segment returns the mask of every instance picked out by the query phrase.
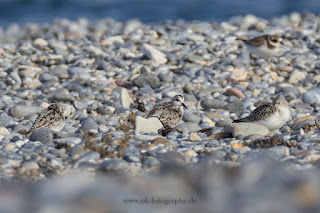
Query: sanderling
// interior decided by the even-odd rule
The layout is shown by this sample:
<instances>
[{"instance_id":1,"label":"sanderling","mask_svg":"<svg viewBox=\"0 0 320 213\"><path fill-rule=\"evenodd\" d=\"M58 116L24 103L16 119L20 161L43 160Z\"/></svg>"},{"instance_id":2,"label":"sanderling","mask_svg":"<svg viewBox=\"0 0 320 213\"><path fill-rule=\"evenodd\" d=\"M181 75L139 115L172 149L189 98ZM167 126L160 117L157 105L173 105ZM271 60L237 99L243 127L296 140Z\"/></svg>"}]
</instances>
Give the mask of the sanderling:
<instances>
[{"instance_id":1,"label":"sanderling","mask_svg":"<svg viewBox=\"0 0 320 213\"><path fill-rule=\"evenodd\" d=\"M282 97L278 97L274 99L272 103L268 103L260 106L253 111L250 115L244 118L237 120L233 121L236 122L244 122L261 124L265 126L271 131L281 128L286 122L290 120L290 110L288 102L283 98Z\"/></svg>"},{"instance_id":2,"label":"sanderling","mask_svg":"<svg viewBox=\"0 0 320 213\"><path fill-rule=\"evenodd\" d=\"M59 103L58 104L54 104L50 105L46 110L41 111L39 115L34 122L32 128L26 133L29 134L41 128L47 128L56 131L61 131L63 128L65 124L65 119L69 118L73 118L76 114L76 112L75 108L71 105Z\"/></svg>"},{"instance_id":3,"label":"sanderling","mask_svg":"<svg viewBox=\"0 0 320 213\"><path fill-rule=\"evenodd\" d=\"M173 97L171 102L166 102L155 105L152 110L148 113L147 117L156 117L160 120L164 127L165 128L174 128L179 122L181 120L184 113L184 108L187 108L184 103L184 98L182 95L178 94Z\"/></svg>"}]
</instances>

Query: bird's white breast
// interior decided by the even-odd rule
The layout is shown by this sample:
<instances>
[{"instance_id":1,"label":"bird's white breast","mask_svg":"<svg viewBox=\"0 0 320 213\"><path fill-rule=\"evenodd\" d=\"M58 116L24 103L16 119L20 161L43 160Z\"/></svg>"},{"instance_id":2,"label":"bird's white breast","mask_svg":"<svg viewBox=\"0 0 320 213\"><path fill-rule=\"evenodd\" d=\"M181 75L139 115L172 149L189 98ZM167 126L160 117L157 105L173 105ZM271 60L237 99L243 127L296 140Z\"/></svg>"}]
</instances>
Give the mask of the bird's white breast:
<instances>
[{"instance_id":1,"label":"bird's white breast","mask_svg":"<svg viewBox=\"0 0 320 213\"><path fill-rule=\"evenodd\" d=\"M253 53L253 54L263 58L268 58L272 57L277 56L279 55L281 51L279 47L277 47L273 49L269 49L266 44L265 44L258 47L247 46L250 52Z\"/></svg>"},{"instance_id":2,"label":"bird's white breast","mask_svg":"<svg viewBox=\"0 0 320 213\"><path fill-rule=\"evenodd\" d=\"M288 107L279 107L279 110L278 110L266 119L254 122L254 123L261 124L265 126L271 131L279 129L287 122L291 119L290 110Z\"/></svg>"}]
</instances>

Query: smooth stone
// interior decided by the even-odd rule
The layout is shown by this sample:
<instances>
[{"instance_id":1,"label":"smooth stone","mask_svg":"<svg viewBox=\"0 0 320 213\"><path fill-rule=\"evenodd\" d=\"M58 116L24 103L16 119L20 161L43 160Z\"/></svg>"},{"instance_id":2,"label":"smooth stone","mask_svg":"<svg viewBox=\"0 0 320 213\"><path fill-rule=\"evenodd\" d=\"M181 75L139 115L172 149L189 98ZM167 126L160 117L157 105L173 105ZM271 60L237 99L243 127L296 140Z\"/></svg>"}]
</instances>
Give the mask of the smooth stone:
<instances>
[{"instance_id":1,"label":"smooth stone","mask_svg":"<svg viewBox=\"0 0 320 213\"><path fill-rule=\"evenodd\" d=\"M140 159L137 155L130 153L126 153L123 157L123 159L129 162L138 163L140 163Z\"/></svg>"},{"instance_id":2,"label":"smooth stone","mask_svg":"<svg viewBox=\"0 0 320 213\"><path fill-rule=\"evenodd\" d=\"M237 135L247 136L255 134L256 135L267 135L269 132L268 128L263 125L250 123L229 123L229 124L225 126L224 131L226 133L232 133L233 137L237 137Z\"/></svg>"},{"instance_id":3,"label":"smooth stone","mask_svg":"<svg viewBox=\"0 0 320 213\"><path fill-rule=\"evenodd\" d=\"M186 150L188 151L181 153L187 158L192 158L197 156L198 154L193 150Z\"/></svg>"},{"instance_id":4,"label":"smooth stone","mask_svg":"<svg viewBox=\"0 0 320 213\"><path fill-rule=\"evenodd\" d=\"M315 119L313 118L307 118L309 119L302 120L299 122L294 124L292 127L293 130L296 131L308 125L313 126L315 125Z\"/></svg>"},{"instance_id":5,"label":"smooth stone","mask_svg":"<svg viewBox=\"0 0 320 213\"><path fill-rule=\"evenodd\" d=\"M152 46L146 43L144 43L142 47L142 50L145 55L150 59L155 61L157 63L162 64L166 64L168 60L166 54L165 54L159 50Z\"/></svg>"},{"instance_id":6,"label":"smooth stone","mask_svg":"<svg viewBox=\"0 0 320 213\"><path fill-rule=\"evenodd\" d=\"M67 66L63 65L59 65L57 66L56 66L52 68L51 67L49 72L51 73L49 74L53 74L51 75L56 76L61 79L68 79L69 76L67 68L68 68Z\"/></svg>"},{"instance_id":7,"label":"smooth stone","mask_svg":"<svg viewBox=\"0 0 320 213\"><path fill-rule=\"evenodd\" d=\"M294 124L300 123L302 121L309 119L315 120L316 118L316 116L312 115L305 115L307 116L303 116L298 118L294 121Z\"/></svg>"},{"instance_id":8,"label":"smooth stone","mask_svg":"<svg viewBox=\"0 0 320 213\"><path fill-rule=\"evenodd\" d=\"M202 118L199 116L187 111L188 112L184 112L184 114L182 118L182 119L184 122L199 123L201 122Z\"/></svg>"},{"instance_id":9,"label":"smooth stone","mask_svg":"<svg viewBox=\"0 0 320 213\"><path fill-rule=\"evenodd\" d=\"M276 155L280 158L286 157L290 155L290 151L288 147L284 146L275 146L270 148L267 150L275 152Z\"/></svg>"},{"instance_id":10,"label":"smooth stone","mask_svg":"<svg viewBox=\"0 0 320 213\"><path fill-rule=\"evenodd\" d=\"M50 167L51 167L55 169L61 170L65 168L65 167L62 160L59 159L55 157L50 157L49 161Z\"/></svg>"},{"instance_id":11,"label":"smooth stone","mask_svg":"<svg viewBox=\"0 0 320 213\"><path fill-rule=\"evenodd\" d=\"M209 148L215 147L219 147L220 145L219 141L215 139L213 139L209 141L205 144L205 147L211 147Z\"/></svg>"},{"instance_id":12,"label":"smooth stone","mask_svg":"<svg viewBox=\"0 0 320 213\"><path fill-rule=\"evenodd\" d=\"M186 122L187 123L183 123L176 126L175 129L176 129L184 133L189 133L196 132L202 129L198 124L194 123Z\"/></svg>"},{"instance_id":13,"label":"smooth stone","mask_svg":"<svg viewBox=\"0 0 320 213\"><path fill-rule=\"evenodd\" d=\"M158 160L160 160L162 166L164 167L173 168L173 169L177 167L184 166L186 165L186 160L185 156L181 153L176 151L170 151L163 153L159 153L158 156Z\"/></svg>"},{"instance_id":14,"label":"smooth stone","mask_svg":"<svg viewBox=\"0 0 320 213\"><path fill-rule=\"evenodd\" d=\"M222 109L228 104L225 102L220 100L214 99L203 99L200 103L200 104L205 110L208 109L212 109L210 108L217 109Z\"/></svg>"},{"instance_id":15,"label":"smooth stone","mask_svg":"<svg viewBox=\"0 0 320 213\"><path fill-rule=\"evenodd\" d=\"M76 163L79 163L93 160L94 161L98 160L99 158L100 160L101 155L100 157L100 153L96 152L89 152L85 153L77 159Z\"/></svg>"},{"instance_id":16,"label":"smooth stone","mask_svg":"<svg viewBox=\"0 0 320 213\"><path fill-rule=\"evenodd\" d=\"M295 84L305 79L306 78L306 74L305 73L298 70L294 70L291 74L288 80L288 83L291 84Z\"/></svg>"},{"instance_id":17,"label":"smooth stone","mask_svg":"<svg viewBox=\"0 0 320 213\"><path fill-rule=\"evenodd\" d=\"M203 122L203 124L207 123L209 126L210 127L214 127L215 126L215 122L213 121L209 118L204 116L201 121L201 125Z\"/></svg>"},{"instance_id":18,"label":"smooth stone","mask_svg":"<svg viewBox=\"0 0 320 213\"><path fill-rule=\"evenodd\" d=\"M20 170L23 172L28 172L32 170L38 170L39 168L39 166L37 162L28 160L27 161L23 161L21 165Z\"/></svg>"},{"instance_id":19,"label":"smooth stone","mask_svg":"<svg viewBox=\"0 0 320 213\"><path fill-rule=\"evenodd\" d=\"M76 99L74 97L69 94L56 93L53 98L58 101L67 102L72 102Z\"/></svg>"},{"instance_id":20,"label":"smooth stone","mask_svg":"<svg viewBox=\"0 0 320 213\"><path fill-rule=\"evenodd\" d=\"M16 105L10 109L9 112L10 115L16 117L20 119L22 119L26 116L31 114L35 114L40 112L45 109L41 107L29 105Z\"/></svg>"},{"instance_id":21,"label":"smooth stone","mask_svg":"<svg viewBox=\"0 0 320 213\"><path fill-rule=\"evenodd\" d=\"M229 123L227 121L223 120L218 120L215 124L216 127L224 127Z\"/></svg>"},{"instance_id":22,"label":"smooth stone","mask_svg":"<svg viewBox=\"0 0 320 213\"><path fill-rule=\"evenodd\" d=\"M130 108L130 106L132 102L131 98L127 90L128 89L122 88L120 94L120 101L122 106L126 108Z\"/></svg>"},{"instance_id":23,"label":"smooth stone","mask_svg":"<svg viewBox=\"0 0 320 213\"><path fill-rule=\"evenodd\" d=\"M318 88L312 87L314 88L312 88L308 91L302 95L302 101L311 105L318 104L320 104L320 89Z\"/></svg>"},{"instance_id":24,"label":"smooth stone","mask_svg":"<svg viewBox=\"0 0 320 213\"><path fill-rule=\"evenodd\" d=\"M138 87L141 88L147 85L154 89L155 88L159 85L160 81L158 77L152 73L144 73L142 74L141 74L132 81L133 84Z\"/></svg>"},{"instance_id":25,"label":"smooth stone","mask_svg":"<svg viewBox=\"0 0 320 213\"><path fill-rule=\"evenodd\" d=\"M163 128L163 126L159 119L155 117L145 118L140 116L136 116L135 121L135 132L136 134L140 132L157 133L158 135L158 130L162 128Z\"/></svg>"},{"instance_id":26,"label":"smooth stone","mask_svg":"<svg viewBox=\"0 0 320 213\"><path fill-rule=\"evenodd\" d=\"M5 145L4 145L3 149L7 151L12 151L16 149L16 145L13 143L9 143Z\"/></svg>"},{"instance_id":27,"label":"smooth stone","mask_svg":"<svg viewBox=\"0 0 320 213\"><path fill-rule=\"evenodd\" d=\"M10 131L5 127L0 127L0 135L9 135L10 133Z\"/></svg>"},{"instance_id":28,"label":"smooth stone","mask_svg":"<svg viewBox=\"0 0 320 213\"><path fill-rule=\"evenodd\" d=\"M65 148L61 148L59 149L55 149L49 150L49 153L54 155L58 157L66 157L66 149Z\"/></svg>"},{"instance_id":29,"label":"smooth stone","mask_svg":"<svg viewBox=\"0 0 320 213\"><path fill-rule=\"evenodd\" d=\"M19 73L20 76L23 77L36 78L34 77L38 74L37 73L35 70L31 69L27 69L25 70L21 70Z\"/></svg>"},{"instance_id":30,"label":"smooth stone","mask_svg":"<svg viewBox=\"0 0 320 213\"><path fill-rule=\"evenodd\" d=\"M30 136L30 141L39 141L44 144L48 144L52 142L53 138L52 131L50 129L42 128L40 129L39 129L33 132Z\"/></svg>"},{"instance_id":31,"label":"smooth stone","mask_svg":"<svg viewBox=\"0 0 320 213\"><path fill-rule=\"evenodd\" d=\"M245 94L244 96L243 92L236 88L228 88L225 93L226 96L234 96L240 99L245 98Z\"/></svg>"},{"instance_id":32,"label":"smooth stone","mask_svg":"<svg viewBox=\"0 0 320 213\"><path fill-rule=\"evenodd\" d=\"M89 100L85 100L81 99L83 100L79 99L81 100L75 100L74 103L75 108L79 110L83 110L83 109L87 108L89 102L87 101Z\"/></svg>"},{"instance_id":33,"label":"smooth stone","mask_svg":"<svg viewBox=\"0 0 320 213\"><path fill-rule=\"evenodd\" d=\"M85 119L82 123L80 129L84 131L89 131L93 129L96 130L98 130L99 126L96 122L96 121L89 117L90 118Z\"/></svg>"},{"instance_id":34,"label":"smooth stone","mask_svg":"<svg viewBox=\"0 0 320 213\"><path fill-rule=\"evenodd\" d=\"M142 165L142 168L146 168L159 167L160 165L160 161L155 158L154 158L148 157L150 158L145 159Z\"/></svg>"},{"instance_id":35,"label":"smooth stone","mask_svg":"<svg viewBox=\"0 0 320 213\"><path fill-rule=\"evenodd\" d=\"M44 39L42 38L38 38L33 41L34 45L41 47L43 47L48 46L48 42Z\"/></svg>"},{"instance_id":36,"label":"smooth stone","mask_svg":"<svg viewBox=\"0 0 320 213\"><path fill-rule=\"evenodd\" d=\"M244 109L244 105L241 101L237 100L235 101L234 101L228 104L224 107L224 109L229 111L239 113L239 112L243 112L245 108Z\"/></svg>"},{"instance_id":37,"label":"smooth stone","mask_svg":"<svg viewBox=\"0 0 320 213\"><path fill-rule=\"evenodd\" d=\"M188 140L189 139L191 141L201 141L200 135L199 137L197 134L198 133L190 133L189 136Z\"/></svg>"},{"instance_id":38,"label":"smooth stone","mask_svg":"<svg viewBox=\"0 0 320 213\"><path fill-rule=\"evenodd\" d=\"M99 106L99 108L98 106L96 110L97 112L98 113L102 115L106 115L110 114L110 112L106 106Z\"/></svg>"},{"instance_id":39,"label":"smooth stone","mask_svg":"<svg viewBox=\"0 0 320 213\"><path fill-rule=\"evenodd\" d=\"M128 169L129 164L128 163L128 162L124 160L114 159L110 159L102 162L99 168L101 171L106 172L123 172Z\"/></svg>"},{"instance_id":40,"label":"smooth stone","mask_svg":"<svg viewBox=\"0 0 320 213\"><path fill-rule=\"evenodd\" d=\"M0 126L6 126L11 125L15 123L14 119L6 113L4 111L0 116Z\"/></svg>"},{"instance_id":41,"label":"smooth stone","mask_svg":"<svg viewBox=\"0 0 320 213\"><path fill-rule=\"evenodd\" d=\"M245 147L241 147L238 152L240 154L246 154L246 153L251 151L251 148L247 146L243 146Z\"/></svg>"}]
</instances>

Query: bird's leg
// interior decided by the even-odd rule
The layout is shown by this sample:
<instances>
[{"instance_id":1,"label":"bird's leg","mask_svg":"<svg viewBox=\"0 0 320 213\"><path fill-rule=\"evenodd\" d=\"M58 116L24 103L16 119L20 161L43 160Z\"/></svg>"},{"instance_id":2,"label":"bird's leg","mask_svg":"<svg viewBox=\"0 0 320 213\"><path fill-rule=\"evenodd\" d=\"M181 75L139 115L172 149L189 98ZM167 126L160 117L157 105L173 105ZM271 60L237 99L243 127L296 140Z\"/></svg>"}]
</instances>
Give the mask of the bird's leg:
<instances>
[{"instance_id":1,"label":"bird's leg","mask_svg":"<svg viewBox=\"0 0 320 213\"><path fill-rule=\"evenodd\" d=\"M257 66L252 62L253 58L251 53L249 54L250 60L250 65L253 66Z\"/></svg>"},{"instance_id":2,"label":"bird's leg","mask_svg":"<svg viewBox=\"0 0 320 213\"><path fill-rule=\"evenodd\" d=\"M268 57L267 61L270 66L272 71L276 71L276 70L271 64L269 60L269 59Z\"/></svg>"}]
</instances>

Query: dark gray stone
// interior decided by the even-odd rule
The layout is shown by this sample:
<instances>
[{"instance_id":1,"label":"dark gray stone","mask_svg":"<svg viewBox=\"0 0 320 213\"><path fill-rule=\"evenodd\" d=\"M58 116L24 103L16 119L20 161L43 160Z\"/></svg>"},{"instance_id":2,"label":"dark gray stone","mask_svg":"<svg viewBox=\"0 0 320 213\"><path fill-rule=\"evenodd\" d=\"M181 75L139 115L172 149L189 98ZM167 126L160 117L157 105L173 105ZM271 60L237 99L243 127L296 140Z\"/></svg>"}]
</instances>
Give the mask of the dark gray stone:
<instances>
[{"instance_id":1,"label":"dark gray stone","mask_svg":"<svg viewBox=\"0 0 320 213\"><path fill-rule=\"evenodd\" d=\"M131 153L126 153L123 157L123 159L129 162L138 163L140 162L140 158L138 156Z\"/></svg>"},{"instance_id":2,"label":"dark gray stone","mask_svg":"<svg viewBox=\"0 0 320 213\"><path fill-rule=\"evenodd\" d=\"M146 159L145 159L142 165L142 168L149 168L156 167L160 166L160 161L155 158L148 158Z\"/></svg>"},{"instance_id":3,"label":"dark gray stone","mask_svg":"<svg viewBox=\"0 0 320 213\"><path fill-rule=\"evenodd\" d=\"M174 128L176 129L183 132L184 133L189 133L196 132L202 129L199 125L199 124L189 122L185 123L180 124Z\"/></svg>"},{"instance_id":4,"label":"dark gray stone","mask_svg":"<svg viewBox=\"0 0 320 213\"><path fill-rule=\"evenodd\" d=\"M234 101L228 104L224 107L224 109L229 111L239 113L239 112L243 112L245 108L244 109L244 104L239 100L235 100L237 101Z\"/></svg>"},{"instance_id":5,"label":"dark gray stone","mask_svg":"<svg viewBox=\"0 0 320 213\"><path fill-rule=\"evenodd\" d=\"M6 126L11 125L15 123L13 118L6 113L4 111L0 116L0 126Z\"/></svg>"},{"instance_id":6,"label":"dark gray stone","mask_svg":"<svg viewBox=\"0 0 320 213\"><path fill-rule=\"evenodd\" d=\"M127 168L128 170L128 165L129 165L127 161L123 160L115 159L109 159L111 160L106 160L102 162L99 168L101 171L109 173L108 172L112 173L115 172L124 172Z\"/></svg>"},{"instance_id":7,"label":"dark gray stone","mask_svg":"<svg viewBox=\"0 0 320 213\"><path fill-rule=\"evenodd\" d=\"M215 109L221 109L225 107L227 103L221 100L213 99L203 99L200 104L201 104L201 105L205 110L208 109L212 108Z\"/></svg>"},{"instance_id":8,"label":"dark gray stone","mask_svg":"<svg viewBox=\"0 0 320 213\"><path fill-rule=\"evenodd\" d=\"M100 157L100 153L96 152L88 152L86 153L85 153L81 156L78 158L76 162L79 163L92 160L96 160L100 159L101 155Z\"/></svg>"},{"instance_id":9,"label":"dark gray stone","mask_svg":"<svg viewBox=\"0 0 320 213\"><path fill-rule=\"evenodd\" d=\"M215 125L217 127L225 127L227 125L227 121L223 120L218 120Z\"/></svg>"},{"instance_id":10,"label":"dark gray stone","mask_svg":"<svg viewBox=\"0 0 320 213\"><path fill-rule=\"evenodd\" d=\"M30 141L39 141L44 144L48 144L52 142L53 139L52 132L51 130L43 128L42 128L40 129L39 129L33 132L30 136Z\"/></svg>"},{"instance_id":11,"label":"dark gray stone","mask_svg":"<svg viewBox=\"0 0 320 213\"><path fill-rule=\"evenodd\" d=\"M82 122L81 129L81 130L86 131L91 131L89 130L94 129L98 130L99 126L92 118L88 118L86 119Z\"/></svg>"},{"instance_id":12,"label":"dark gray stone","mask_svg":"<svg viewBox=\"0 0 320 213\"><path fill-rule=\"evenodd\" d=\"M154 89L155 88L158 86L160 81L158 77L155 75L151 73L143 73L133 80L133 84L138 87L140 88L145 86L148 85L152 88Z\"/></svg>"},{"instance_id":13,"label":"dark gray stone","mask_svg":"<svg viewBox=\"0 0 320 213\"><path fill-rule=\"evenodd\" d=\"M26 115L38 113L45 109L42 108L37 106L25 105L16 105L10 109L9 112L10 115L16 117L20 119L23 119Z\"/></svg>"},{"instance_id":14,"label":"dark gray stone","mask_svg":"<svg viewBox=\"0 0 320 213\"><path fill-rule=\"evenodd\" d=\"M201 117L190 112L185 112L182 119L183 119L184 122L199 123L200 123L202 119Z\"/></svg>"}]
</instances>

